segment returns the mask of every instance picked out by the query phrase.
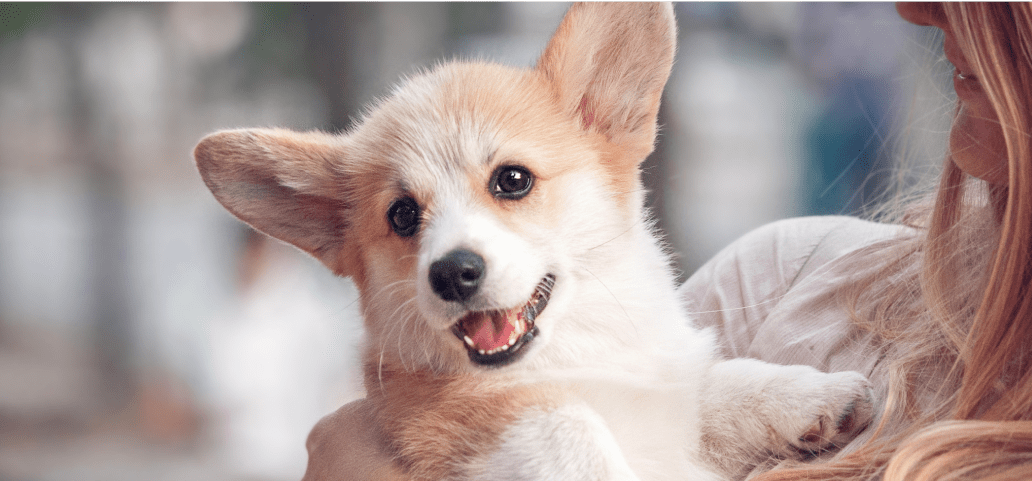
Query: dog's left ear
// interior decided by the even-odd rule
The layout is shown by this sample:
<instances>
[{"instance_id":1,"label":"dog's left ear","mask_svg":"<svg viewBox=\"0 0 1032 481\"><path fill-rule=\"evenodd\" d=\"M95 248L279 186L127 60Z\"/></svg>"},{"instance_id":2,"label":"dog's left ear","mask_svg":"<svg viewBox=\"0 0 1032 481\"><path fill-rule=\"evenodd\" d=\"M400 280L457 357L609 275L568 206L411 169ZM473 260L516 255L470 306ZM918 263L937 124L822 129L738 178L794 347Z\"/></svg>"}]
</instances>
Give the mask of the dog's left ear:
<instances>
[{"instance_id":1,"label":"dog's left ear","mask_svg":"<svg viewBox=\"0 0 1032 481\"><path fill-rule=\"evenodd\" d=\"M564 111L577 120L583 129L603 134L628 154L637 166L654 149L658 112L662 91L671 72L676 46L676 27L672 5L668 3L577 3L570 8L538 62L537 69L551 84Z\"/></svg>"},{"instance_id":2,"label":"dog's left ear","mask_svg":"<svg viewBox=\"0 0 1032 481\"><path fill-rule=\"evenodd\" d=\"M346 150L341 137L319 132L300 133L281 129L242 129L217 132L202 139L194 151L196 163L203 180L219 202L234 215L259 231L295 246L317 258L338 275L350 275L354 264L354 249L346 248L348 220L346 216L349 210L342 200L343 191L348 184L346 168Z\"/></svg>"}]
</instances>

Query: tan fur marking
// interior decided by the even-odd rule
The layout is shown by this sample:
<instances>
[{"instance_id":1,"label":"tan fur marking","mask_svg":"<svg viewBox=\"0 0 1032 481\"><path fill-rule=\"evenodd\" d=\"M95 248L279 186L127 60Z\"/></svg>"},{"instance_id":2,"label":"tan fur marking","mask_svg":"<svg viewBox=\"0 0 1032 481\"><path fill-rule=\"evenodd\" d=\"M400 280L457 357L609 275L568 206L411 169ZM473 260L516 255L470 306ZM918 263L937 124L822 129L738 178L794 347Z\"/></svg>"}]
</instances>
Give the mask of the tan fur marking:
<instances>
[{"instance_id":1,"label":"tan fur marking","mask_svg":"<svg viewBox=\"0 0 1032 481\"><path fill-rule=\"evenodd\" d=\"M400 464L414 480L440 480L462 475L471 460L487 455L500 441L501 434L528 406L547 407L558 403L558 394L541 385L522 386L488 380L482 376L462 375L443 376L439 374L379 368L366 364L367 398L377 406L377 418Z\"/></svg>"},{"instance_id":2,"label":"tan fur marking","mask_svg":"<svg viewBox=\"0 0 1032 481\"><path fill-rule=\"evenodd\" d=\"M568 116L575 119L584 131L601 133L606 141L598 151L603 153L603 164L609 168L611 181L621 205L628 209L637 210L643 197L637 168L653 150L656 136L658 111L663 88L669 75L674 56L676 29L669 5L606 5L577 3L571 7L538 62L537 70L552 87L557 102ZM608 32L604 42L599 43L597 38L587 38L595 32ZM612 8L620 8L620 13L612 14Z\"/></svg>"}]
</instances>

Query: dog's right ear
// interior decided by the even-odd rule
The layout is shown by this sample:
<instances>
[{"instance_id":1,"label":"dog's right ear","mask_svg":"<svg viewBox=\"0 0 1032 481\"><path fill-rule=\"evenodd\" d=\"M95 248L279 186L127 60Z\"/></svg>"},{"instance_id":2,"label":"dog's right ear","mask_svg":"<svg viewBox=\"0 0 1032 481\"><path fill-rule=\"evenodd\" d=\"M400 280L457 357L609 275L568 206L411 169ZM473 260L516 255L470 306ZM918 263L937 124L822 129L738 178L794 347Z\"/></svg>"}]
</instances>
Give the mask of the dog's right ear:
<instances>
[{"instance_id":1,"label":"dog's right ear","mask_svg":"<svg viewBox=\"0 0 1032 481\"><path fill-rule=\"evenodd\" d=\"M257 230L291 244L316 257L338 275L348 275L352 262L344 248L346 225L346 206L343 200L346 173L341 172L345 151L342 138L319 132L301 133L278 129L247 129L217 132L202 139L194 151L196 164L205 183L220 203L233 214Z\"/></svg>"}]
</instances>

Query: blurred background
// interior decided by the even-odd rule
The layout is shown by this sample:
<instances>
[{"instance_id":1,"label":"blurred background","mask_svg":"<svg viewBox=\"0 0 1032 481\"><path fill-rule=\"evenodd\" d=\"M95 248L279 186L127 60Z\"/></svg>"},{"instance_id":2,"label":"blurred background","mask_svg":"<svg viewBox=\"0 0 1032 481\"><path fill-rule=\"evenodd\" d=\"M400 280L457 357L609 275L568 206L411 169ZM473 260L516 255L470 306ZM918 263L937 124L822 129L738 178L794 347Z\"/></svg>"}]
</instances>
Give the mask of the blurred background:
<instances>
[{"instance_id":1,"label":"blurred background","mask_svg":"<svg viewBox=\"0 0 1032 481\"><path fill-rule=\"evenodd\" d=\"M73 480L297 480L305 470L305 434L320 417L362 394L356 362L361 335L354 287L298 252L253 234L215 203L195 172L191 152L198 138L215 129L254 125L344 131L363 104L384 93L401 76L455 55L532 66L568 5L551 3L169 4L0 3L0 481ZM693 3L677 5L681 44L661 115L661 145L645 166L650 198L686 275L729 242L753 228L779 218L812 214L863 214L895 188L918 185L936 174L952 109L951 69L941 57L941 39L928 29L904 24L890 4Z\"/></svg>"}]
</instances>

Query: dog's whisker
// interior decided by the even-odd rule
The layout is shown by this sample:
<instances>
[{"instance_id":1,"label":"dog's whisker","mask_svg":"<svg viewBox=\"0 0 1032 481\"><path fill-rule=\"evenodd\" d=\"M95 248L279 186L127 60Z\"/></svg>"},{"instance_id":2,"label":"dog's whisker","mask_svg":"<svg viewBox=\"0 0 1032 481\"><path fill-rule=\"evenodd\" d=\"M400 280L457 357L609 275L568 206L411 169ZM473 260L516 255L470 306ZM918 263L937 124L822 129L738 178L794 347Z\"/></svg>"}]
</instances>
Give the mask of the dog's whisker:
<instances>
[{"instance_id":1,"label":"dog's whisker","mask_svg":"<svg viewBox=\"0 0 1032 481\"><path fill-rule=\"evenodd\" d=\"M415 285L416 281L407 278L392 282L382 287L369 297L368 301L371 303L375 302L379 296L386 294L390 294L394 292L402 286L408 284Z\"/></svg>"},{"instance_id":2,"label":"dog's whisker","mask_svg":"<svg viewBox=\"0 0 1032 481\"><path fill-rule=\"evenodd\" d=\"M418 310L415 306L414 299L411 299L404 307L405 312L402 314L405 319L405 324L402 331L402 336L399 336L399 340L407 333L415 334L415 331L421 321ZM414 353L412 349L405 349L404 352L409 353L412 365L412 369L415 369L417 365L422 363L414 357ZM426 349L426 339L421 336L417 337L425 352ZM427 328L424 324L423 328ZM410 338L415 336L409 336Z\"/></svg>"},{"instance_id":3,"label":"dog's whisker","mask_svg":"<svg viewBox=\"0 0 1032 481\"><path fill-rule=\"evenodd\" d=\"M415 302L415 298L410 298L402 303L395 307L394 311L391 314L388 319L393 319L397 317L400 310L407 308L411 303Z\"/></svg>"},{"instance_id":4,"label":"dog's whisker","mask_svg":"<svg viewBox=\"0 0 1032 481\"><path fill-rule=\"evenodd\" d=\"M772 303L777 304L786 294L782 294L753 304L737 307L731 307L714 310L700 311L685 311L691 317L701 315L719 313L728 313L738 311L744 311Z\"/></svg>"},{"instance_id":5,"label":"dog's whisker","mask_svg":"<svg viewBox=\"0 0 1032 481\"><path fill-rule=\"evenodd\" d=\"M404 327L408 320L403 318L401 323L394 321L398 318L399 311L415 300L412 298L397 306L388 319L391 320L390 324L390 328L384 336L380 345L380 354L378 370L382 368L383 359L386 350L387 344L391 338L397 339L401 337L396 335L397 331L404 332ZM403 364L404 361L400 344L398 346L398 358Z\"/></svg>"},{"instance_id":6,"label":"dog's whisker","mask_svg":"<svg viewBox=\"0 0 1032 481\"><path fill-rule=\"evenodd\" d=\"M387 319L390 325L390 329L385 335L381 344L381 356L385 350L390 339L398 340L401 336L397 335L399 331L403 334L404 328L407 323L406 319L399 319L398 312L406 305L408 301L405 303L403 303L395 308L395 309ZM400 340L396 347L397 358L402 362L404 368L404 361L400 343Z\"/></svg>"},{"instance_id":7,"label":"dog's whisker","mask_svg":"<svg viewBox=\"0 0 1032 481\"><path fill-rule=\"evenodd\" d=\"M433 351L431 351L429 345L424 338L421 343L423 353L424 363L428 365L433 365L435 356Z\"/></svg>"},{"instance_id":8,"label":"dog's whisker","mask_svg":"<svg viewBox=\"0 0 1032 481\"><path fill-rule=\"evenodd\" d=\"M382 346L379 352L377 370L378 384L382 392L383 389L383 381L382 372L383 364L384 350Z\"/></svg>"},{"instance_id":9,"label":"dog's whisker","mask_svg":"<svg viewBox=\"0 0 1032 481\"><path fill-rule=\"evenodd\" d=\"M633 319L615 294L601 279L588 269L582 266L581 269L589 274L599 282L621 309L632 327L635 331L636 335L641 336Z\"/></svg>"},{"instance_id":10,"label":"dog's whisker","mask_svg":"<svg viewBox=\"0 0 1032 481\"><path fill-rule=\"evenodd\" d=\"M587 250L593 250L602 247L611 242L621 237L630 232L642 224L646 222L646 219L640 219L626 229L615 236L593 247L588 248Z\"/></svg>"},{"instance_id":11,"label":"dog's whisker","mask_svg":"<svg viewBox=\"0 0 1032 481\"><path fill-rule=\"evenodd\" d=\"M398 356L402 363L403 367L410 369L405 362L405 354L407 350L403 349L402 341L406 338L405 334L410 332L410 327L416 320L417 311L411 307L415 299L412 298L399 305L395 312L396 315L399 311L406 310L401 316L402 320L400 327L400 335L395 336Z\"/></svg>"}]
</instances>

